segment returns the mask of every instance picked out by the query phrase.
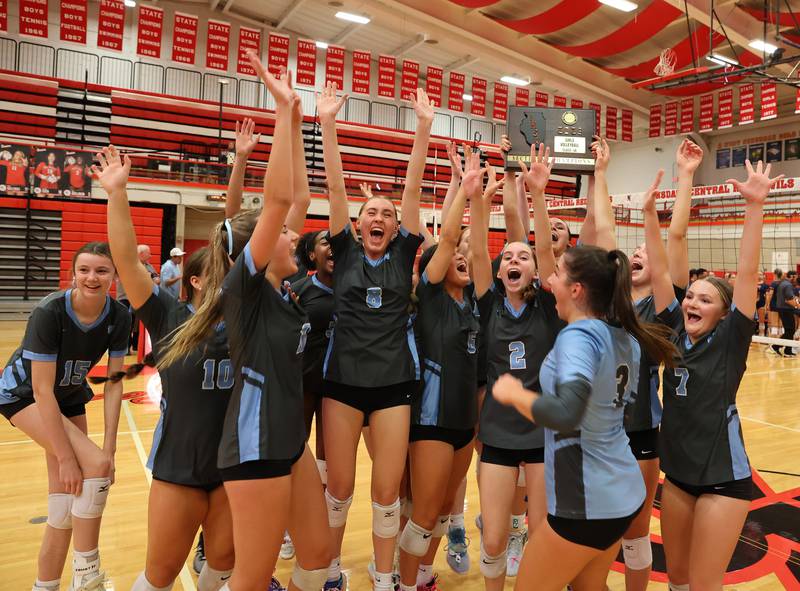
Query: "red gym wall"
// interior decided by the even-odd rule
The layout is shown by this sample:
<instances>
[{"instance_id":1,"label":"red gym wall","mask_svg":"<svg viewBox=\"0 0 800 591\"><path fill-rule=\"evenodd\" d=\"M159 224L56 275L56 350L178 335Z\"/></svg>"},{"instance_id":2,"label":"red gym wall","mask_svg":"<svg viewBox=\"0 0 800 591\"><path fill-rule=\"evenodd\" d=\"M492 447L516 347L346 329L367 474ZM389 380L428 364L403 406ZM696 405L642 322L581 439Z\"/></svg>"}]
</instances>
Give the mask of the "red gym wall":
<instances>
[{"instance_id":1,"label":"red gym wall","mask_svg":"<svg viewBox=\"0 0 800 591\"><path fill-rule=\"evenodd\" d=\"M98 241L107 241L107 229L106 204L30 199L31 209L38 210L62 211L60 274L60 288L69 287L72 279L71 260L76 250L87 242ZM131 214L139 244L146 244L150 247L152 255L151 263L158 271L161 261L161 233L163 213L161 209L151 208L131 207ZM0 207L25 209L27 201L23 198L0 198Z\"/></svg>"}]
</instances>

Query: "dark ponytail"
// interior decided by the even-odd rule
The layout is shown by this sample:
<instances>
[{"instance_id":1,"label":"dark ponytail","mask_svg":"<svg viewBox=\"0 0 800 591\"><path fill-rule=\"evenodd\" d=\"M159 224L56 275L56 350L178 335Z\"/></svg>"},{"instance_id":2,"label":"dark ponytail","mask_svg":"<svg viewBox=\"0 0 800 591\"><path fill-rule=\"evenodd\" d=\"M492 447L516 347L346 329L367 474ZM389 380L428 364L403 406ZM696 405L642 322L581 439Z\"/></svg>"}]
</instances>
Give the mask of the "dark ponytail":
<instances>
[{"instance_id":1,"label":"dark ponytail","mask_svg":"<svg viewBox=\"0 0 800 591\"><path fill-rule=\"evenodd\" d=\"M155 367L156 365L155 359L152 352L146 355L142 363L138 363L128 366L125 370L113 373L109 376L92 376L88 377L88 381L93 384L101 384L106 382L117 383L123 379L131 379L137 377L145 367Z\"/></svg>"},{"instance_id":2,"label":"dark ponytail","mask_svg":"<svg viewBox=\"0 0 800 591\"><path fill-rule=\"evenodd\" d=\"M674 367L677 350L669 339L671 332L669 328L660 324L641 322L635 310L631 298L631 269L628 257L620 250L607 251L596 246L580 246L569 249L565 255L568 276L572 282L581 283L586 291L586 303L594 315L618 323L635 338L650 358L669 367Z\"/></svg>"}]
</instances>

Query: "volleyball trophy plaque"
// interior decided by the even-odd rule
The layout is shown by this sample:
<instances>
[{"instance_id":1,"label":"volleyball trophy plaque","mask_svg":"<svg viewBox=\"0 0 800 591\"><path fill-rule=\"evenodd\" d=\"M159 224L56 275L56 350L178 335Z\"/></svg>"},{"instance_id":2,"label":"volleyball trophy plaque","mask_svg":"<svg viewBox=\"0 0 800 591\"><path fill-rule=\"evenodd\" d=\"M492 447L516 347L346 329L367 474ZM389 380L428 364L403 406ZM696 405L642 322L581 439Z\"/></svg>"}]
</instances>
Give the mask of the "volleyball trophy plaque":
<instances>
[{"instance_id":1,"label":"volleyball trophy plaque","mask_svg":"<svg viewBox=\"0 0 800 591\"><path fill-rule=\"evenodd\" d=\"M593 172L594 168L594 158L590 148L596 133L596 112L590 109L555 108L535 107L508 107L507 134L511 143L511 148L506 157L506 170L520 170L519 162L523 161L529 167L531 146L536 146L543 141L550 150L550 156L555 158L553 171Z\"/></svg>"}]
</instances>

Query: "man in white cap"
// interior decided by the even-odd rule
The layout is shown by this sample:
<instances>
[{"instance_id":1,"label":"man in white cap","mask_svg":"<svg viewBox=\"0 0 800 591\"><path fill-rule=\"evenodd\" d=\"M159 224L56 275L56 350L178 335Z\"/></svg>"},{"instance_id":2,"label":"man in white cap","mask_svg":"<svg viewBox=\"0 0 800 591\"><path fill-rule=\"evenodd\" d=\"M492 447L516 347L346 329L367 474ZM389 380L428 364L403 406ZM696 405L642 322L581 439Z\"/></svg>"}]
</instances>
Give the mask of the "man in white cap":
<instances>
[{"instance_id":1,"label":"man in white cap","mask_svg":"<svg viewBox=\"0 0 800 591\"><path fill-rule=\"evenodd\" d=\"M181 267L182 259L185 253L182 249L175 247L170 252L170 259L164 262L161 268L161 289L165 289L177 299L180 297L180 292L182 275L182 271Z\"/></svg>"}]
</instances>

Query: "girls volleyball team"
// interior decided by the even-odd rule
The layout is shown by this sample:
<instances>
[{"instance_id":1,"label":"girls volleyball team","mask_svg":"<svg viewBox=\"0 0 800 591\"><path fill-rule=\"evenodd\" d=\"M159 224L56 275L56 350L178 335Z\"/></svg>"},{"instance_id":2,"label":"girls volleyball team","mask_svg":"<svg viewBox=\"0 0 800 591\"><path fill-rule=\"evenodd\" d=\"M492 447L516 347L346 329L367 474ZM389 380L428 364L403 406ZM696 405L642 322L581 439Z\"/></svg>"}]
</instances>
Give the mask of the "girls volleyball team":
<instances>
[{"instance_id":1,"label":"girls volleyball team","mask_svg":"<svg viewBox=\"0 0 800 591\"><path fill-rule=\"evenodd\" d=\"M1 374L0 413L45 450L48 470L48 516L33 591L57 591L74 529L72 591L100 589L105 579L98 552L100 523L113 477L123 378L137 375L142 364L123 369L131 315L107 295L116 274L156 345L145 363L159 368L163 394L149 462L154 477L149 497L147 557L133 591L170 590L202 527L206 560L197 581L200 591L281 589L272 575L283 541L293 544L297 560L287 589L311 591L346 589L340 554L354 489L358 445L363 430L372 459L371 479L373 560L369 570L376 591L438 589L432 564L441 538L447 536L449 565L460 574L469 569L463 526L463 487L474 449L479 450L480 568L487 590L502 590L508 569L519 589L601 590L621 544L628 590L646 589L651 566L650 517L661 468L666 476L661 495L661 526L671 590L719 589L752 499L752 480L735 404L755 317L763 205L772 184L768 166L747 164L748 178L732 182L747 204L735 287L711 276L689 284L687 238L692 178L704 154L688 139L677 150L678 189L665 248L654 201L663 170L659 172L644 199L645 242L629 256L618 250L606 179L610 148L601 137L592 144L597 166L578 245L572 247L566 222L549 218L544 193L553 164L546 147L532 148L530 168L501 178L465 146L464 163L450 145L453 172L438 243L422 251L419 201L434 111L424 90L409 98L418 119L399 211L387 198L372 196L351 221L335 120L346 99L328 85L317 98L330 205L330 230L300 237L310 200L298 97L287 74L275 77L251 54L251 62L276 102L276 119L261 211L239 211L246 159L259 140L249 119L239 125L225 220L185 265L182 302L155 285L138 258L126 189L131 162L111 145L103 150L93 171L108 196L108 244L91 242L76 252L72 288L46 297L33 309L22 343ZM92 396L86 376L108 350L107 376L88 379L105 383L103 447L88 439L85 406ZM502 184L508 242L494 262L488 251L488 217L493 196ZM524 512L529 536L521 562L509 558L510 538L521 548ZM316 414L316 455L306 442ZM535 247L528 244L532 201ZM461 226L468 205L471 224ZM295 250L306 269L298 273Z\"/></svg>"}]
</instances>

